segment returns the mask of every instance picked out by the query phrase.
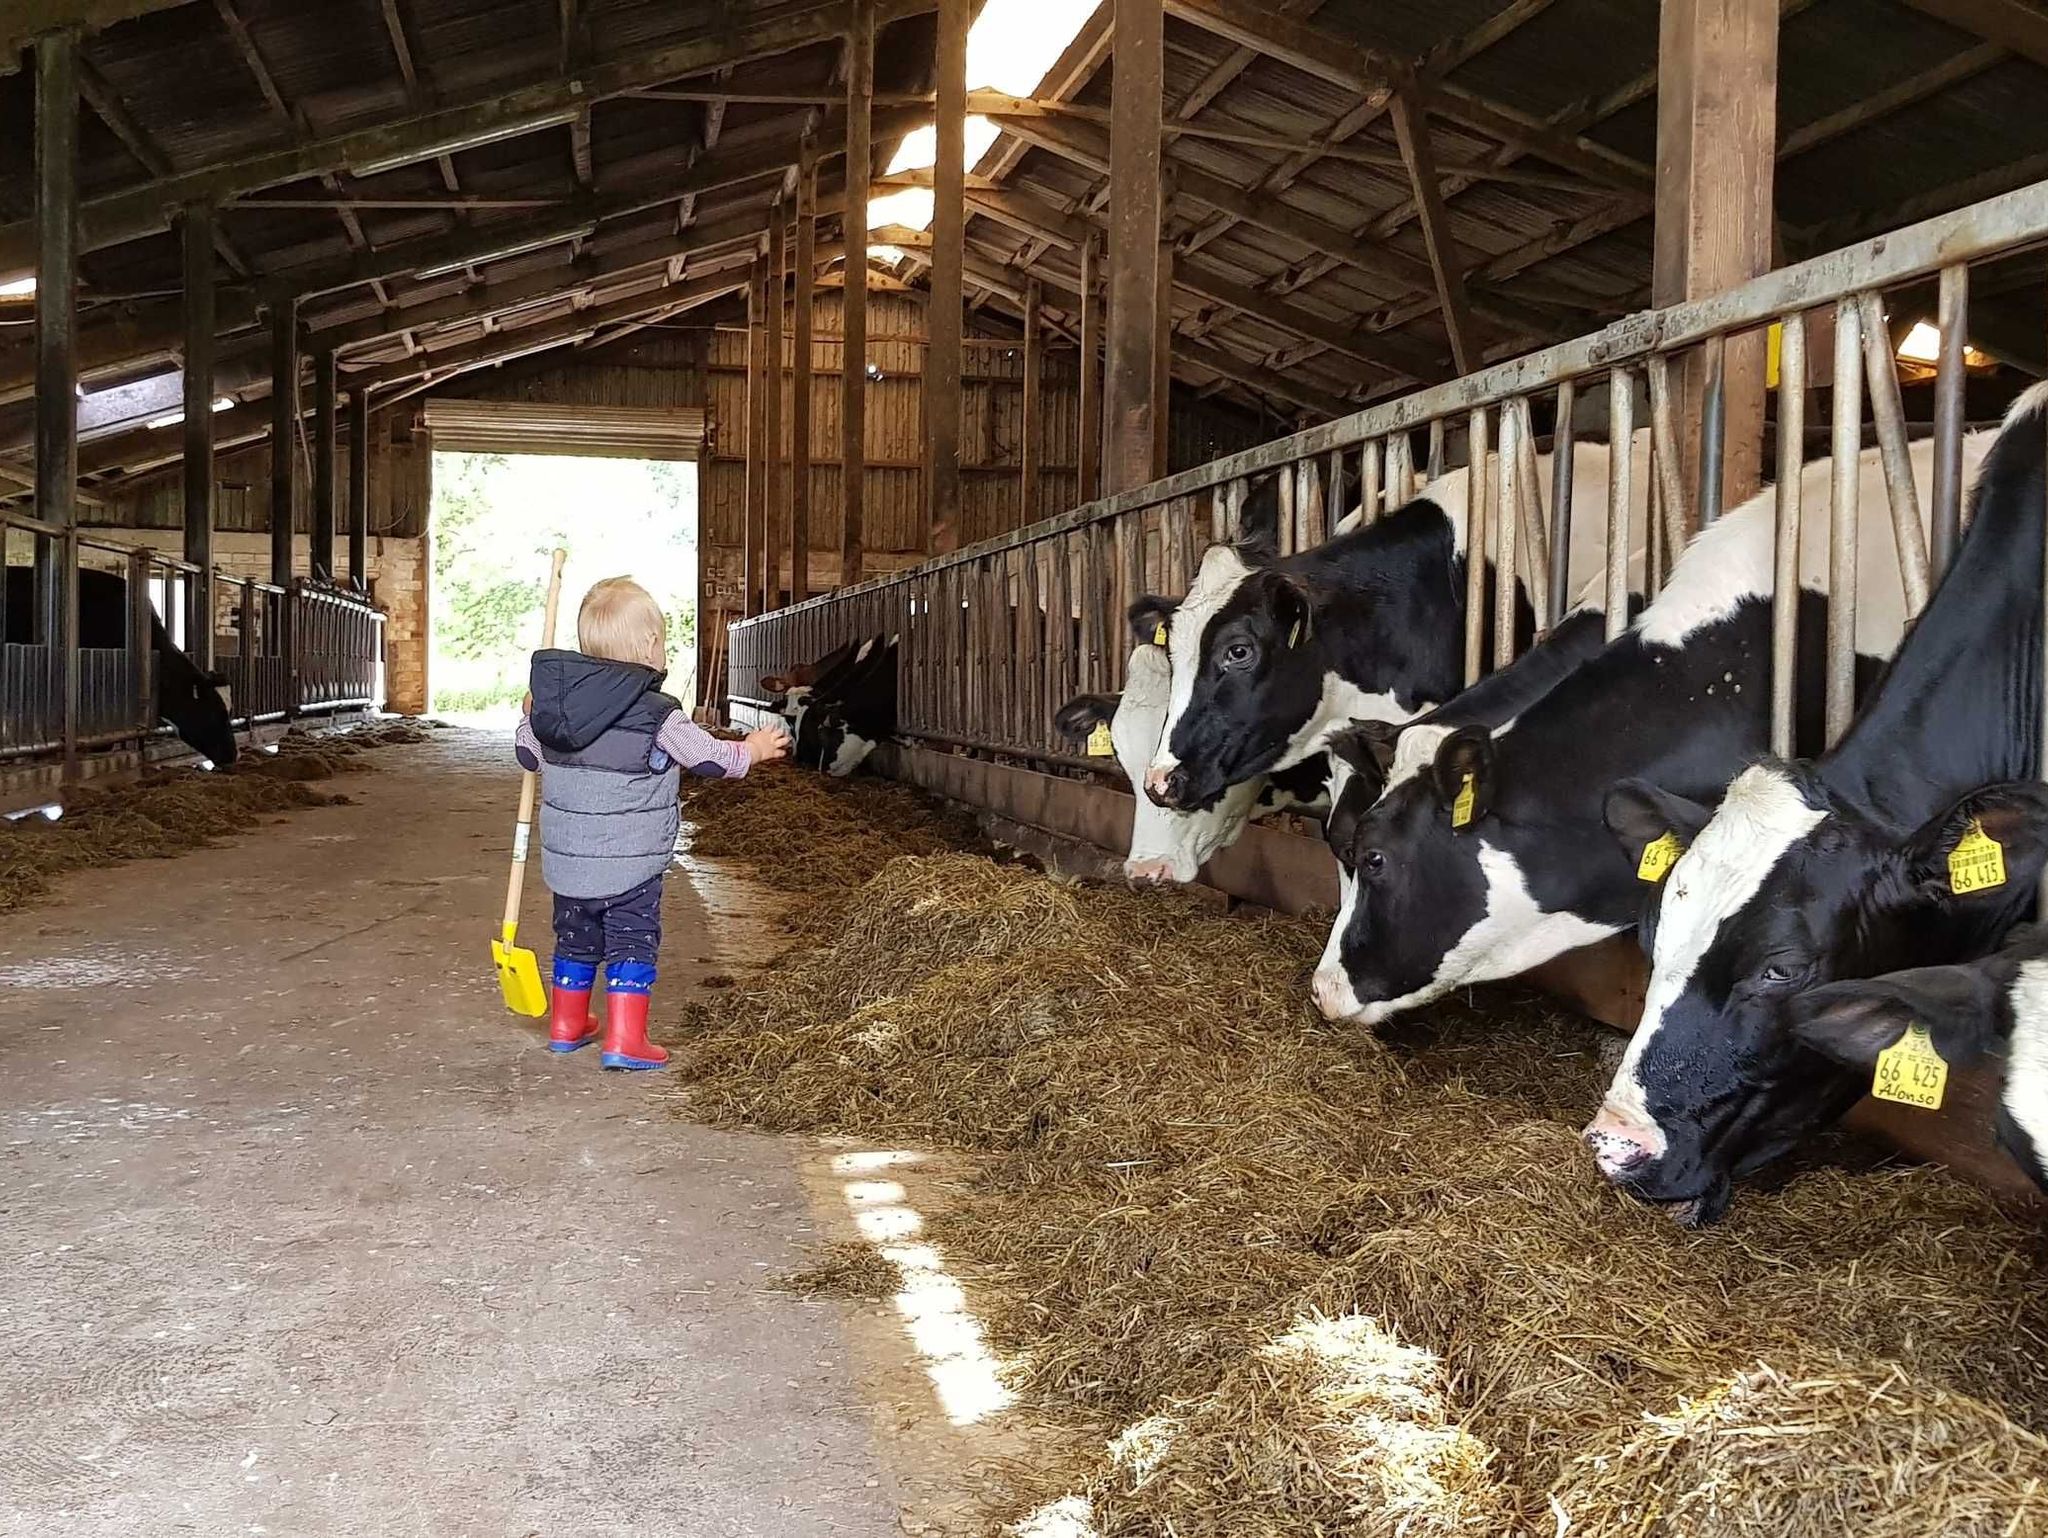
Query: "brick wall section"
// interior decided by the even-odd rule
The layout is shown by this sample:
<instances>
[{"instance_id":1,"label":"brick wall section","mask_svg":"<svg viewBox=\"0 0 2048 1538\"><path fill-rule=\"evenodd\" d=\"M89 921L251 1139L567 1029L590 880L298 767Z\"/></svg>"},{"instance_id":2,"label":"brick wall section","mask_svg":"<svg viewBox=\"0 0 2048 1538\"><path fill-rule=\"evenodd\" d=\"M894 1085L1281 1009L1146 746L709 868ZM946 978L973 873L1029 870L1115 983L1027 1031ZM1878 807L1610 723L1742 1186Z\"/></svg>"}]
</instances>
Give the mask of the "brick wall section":
<instances>
[{"instance_id":1,"label":"brick wall section","mask_svg":"<svg viewBox=\"0 0 2048 1538\"><path fill-rule=\"evenodd\" d=\"M388 616L385 630L387 710L422 715L427 710L430 630L427 596L429 549L426 538L369 538L366 550L370 597ZM235 576L269 580L270 570L269 534L217 531L214 536L215 568ZM144 546L169 555L182 554L182 533L176 529L95 528L91 536L95 541ZM346 539L337 539L333 569L347 571Z\"/></svg>"}]
</instances>

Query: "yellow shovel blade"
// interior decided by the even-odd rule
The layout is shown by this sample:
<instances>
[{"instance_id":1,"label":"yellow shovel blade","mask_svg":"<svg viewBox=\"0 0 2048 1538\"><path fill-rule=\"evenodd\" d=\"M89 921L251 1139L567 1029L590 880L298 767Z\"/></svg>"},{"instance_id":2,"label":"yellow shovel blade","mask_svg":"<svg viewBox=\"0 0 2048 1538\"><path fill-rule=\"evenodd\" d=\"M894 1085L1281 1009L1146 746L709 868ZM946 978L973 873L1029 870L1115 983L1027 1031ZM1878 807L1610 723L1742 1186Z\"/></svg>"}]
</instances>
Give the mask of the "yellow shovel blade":
<instances>
[{"instance_id":1,"label":"yellow shovel blade","mask_svg":"<svg viewBox=\"0 0 2048 1538\"><path fill-rule=\"evenodd\" d=\"M516 946L509 935L492 941L492 952L506 1006L517 1014L536 1018L549 1013L549 1005L534 951Z\"/></svg>"}]
</instances>

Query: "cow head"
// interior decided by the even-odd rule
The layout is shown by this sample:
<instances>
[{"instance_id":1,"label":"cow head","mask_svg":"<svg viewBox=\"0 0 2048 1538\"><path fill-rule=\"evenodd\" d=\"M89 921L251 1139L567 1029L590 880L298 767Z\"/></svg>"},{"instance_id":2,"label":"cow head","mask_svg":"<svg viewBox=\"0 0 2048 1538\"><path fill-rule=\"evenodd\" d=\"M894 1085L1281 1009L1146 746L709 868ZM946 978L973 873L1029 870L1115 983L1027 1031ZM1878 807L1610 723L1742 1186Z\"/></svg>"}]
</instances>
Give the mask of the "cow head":
<instances>
[{"instance_id":1,"label":"cow head","mask_svg":"<svg viewBox=\"0 0 2048 1538\"><path fill-rule=\"evenodd\" d=\"M1791 1029L1803 1045L1844 1066L1867 1085L1881 1053L1899 1041L1910 1026L1924 1027L1936 1052L1951 1066L1970 1063L2005 1047L2007 1054L1998 1138L2034 1181L2048 1190L2043 1154L2048 1151L2048 959L2048 930L2031 924L2015 931L1998 954L1967 963L1917 968L1870 979L1826 984L1793 998L1787 1008Z\"/></svg>"},{"instance_id":2,"label":"cow head","mask_svg":"<svg viewBox=\"0 0 2048 1538\"><path fill-rule=\"evenodd\" d=\"M2048 850L2048 789L2029 783L1980 788L1904 836L1831 790L1805 765L1765 762L1743 771L1715 812L1637 781L1624 781L1608 795L1607 820L1627 852L1671 831L1686 845L1647 912L1641 936L1653 965L1642 1019L1586 1138L1604 1175L1688 1224L1711 1222L1726 1210L1735 1180L1778 1157L1853 1105L1867 1081L1815 1048L1794 1029L1793 1001L1818 986L1897 968L1982 955L2030 901ZM1959 843L1980 831L1999 846L2004 878L1995 885L1954 891L1950 863Z\"/></svg>"},{"instance_id":3,"label":"cow head","mask_svg":"<svg viewBox=\"0 0 2048 1538\"><path fill-rule=\"evenodd\" d=\"M793 757L798 764L815 768L832 777L843 778L851 776L872 752L877 743L849 725L845 705L836 701L829 701L802 709L799 727L794 737Z\"/></svg>"},{"instance_id":4,"label":"cow head","mask_svg":"<svg viewBox=\"0 0 2048 1538\"><path fill-rule=\"evenodd\" d=\"M1172 683L1163 737L1143 779L1146 792L1161 807L1196 812L1216 806L1227 789L1282 763L1315 720L1324 689L1324 666L1316 637L1315 603L1308 590L1282 570L1249 564L1237 548L1219 545L1207 551L1194 586L1172 615L1168 646Z\"/></svg>"},{"instance_id":5,"label":"cow head","mask_svg":"<svg viewBox=\"0 0 2048 1538\"><path fill-rule=\"evenodd\" d=\"M161 718L170 724L183 742L219 768L229 768L236 762L238 750L230 709L221 692L228 680L220 672L203 672L178 652L168 657L158 652L158 707Z\"/></svg>"}]
</instances>

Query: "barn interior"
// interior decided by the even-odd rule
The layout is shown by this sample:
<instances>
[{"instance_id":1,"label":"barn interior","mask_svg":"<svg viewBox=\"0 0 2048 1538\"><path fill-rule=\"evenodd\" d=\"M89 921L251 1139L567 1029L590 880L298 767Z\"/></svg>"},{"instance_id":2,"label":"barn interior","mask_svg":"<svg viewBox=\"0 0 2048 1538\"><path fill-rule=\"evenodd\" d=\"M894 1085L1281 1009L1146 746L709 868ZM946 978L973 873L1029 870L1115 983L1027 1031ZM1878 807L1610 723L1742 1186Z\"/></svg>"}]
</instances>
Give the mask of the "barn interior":
<instances>
[{"instance_id":1,"label":"barn interior","mask_svg":"<svg viewBox=\"0 0 2048 1538\"><path fill-rule=\"evenodd\" d=\"M1129 846L1126 780L1052 727L1067 694L1123 685L1125 603L1185 587L1256 481L1277 495L1281 548L1307 548L1403 478L1652 431L1643 520L1664 553L1806 457L1987 427L2048 364L2048 15L2029 0L1094 0L336 0L0 0L0 1046L9 1276L0 1424L23 1455L0 1497L0 1532L955 1534L1516 1532L1564 1499L1584 1532L1750 1531L1645 1525L1657 1492L1616 1495L1537 1434L1539 1395L1429 1337L1451 1368L1422 1462L1331 1509L1288 1490L1263 1510L1252 1452L1174 1470L1186 1506L1075 1472L1151 1400L1220 1427L1248 1378L1102 1353L1048 1389L1042 1367L1072 1343L1033 1337L1001 1290L1027 1263L960 1235L961 1273L892 1253L879 1279L797 1284L959 1205L997 1131L764 1100L730 1031L774 1016L754 987L825 892L992 840L1013 860L1099 875ZM486 971L519 784L507 721L391 727L436 710L437 524L451 456L607 458L689 468L690 530L688 637L672 617L670 688L708 726L762 721L774 677L863 635L906 633L901 728L868 765L881 800L691 801L704 831L667 882L660 1025L709 1089L548 1057ZM1978 1508L1812 1507L1780 1532L2048 1532L2048 1401L2005 1339L1896 1413L1899 1426L1964 1425L2001 1459ZM1868 1114L1863 1129L1964 1176L1897 1220L1907 1251L1967 1225L1956 1255L2039 1246L2030 1188L1988 1140L1994 1085L1974 1082L1943 1115ZM1300 821L1255 827L1208 866L1171 943L1235 956L1223 907L1281 927L1244 972L1314 963L1287 925L1336 903L1335 866ZM1905 1454L1812 1386L1864 1380L1799 1352L1740 1383L1765 1421L1826 1423L1843 1463L1898 1482ZM1031 1306L1218 1356L1228 1329L1065 1280ZM565 496L546 543L493 552L523 572L508 635L537 640L548 544L570 548L567 616L598 571L576 549L603 508ZM1625 1030L1641 1006L1642 964L1620 943L1542 978L1550 997ZM1554 1093L1476 1064L1502 1028L1457 1017L1414 1069L1561 1115ZM1639 1316L1591 1348L1623 1414L1681 1399ZM1569 499L1512 467L1491 528L1507 550ZM1959 536L1960 481L1937 466L1920 598ZM1160 1133L1089 1151L1116 1172L1191 1155ZM1604 1050L1545 1015L1542 1040L1567 1078ZM1293 1467L1357 1469L1357 1451L1299 1442ZM1518 1495L1451 1478L1457 1460L1512 1471ZM1796 1253L1810 1233L1781 1210L1755 1245ZM1187 1282L1166 1239L1122 1265ZM197 728L172 713L176 687L225 702ZM533 879L521 929L545 960L548 912ZM716 848L721 809L766 831ZM1643 1276L1675 1263L1631 1230Z\"/></svg>"}]
</instances>

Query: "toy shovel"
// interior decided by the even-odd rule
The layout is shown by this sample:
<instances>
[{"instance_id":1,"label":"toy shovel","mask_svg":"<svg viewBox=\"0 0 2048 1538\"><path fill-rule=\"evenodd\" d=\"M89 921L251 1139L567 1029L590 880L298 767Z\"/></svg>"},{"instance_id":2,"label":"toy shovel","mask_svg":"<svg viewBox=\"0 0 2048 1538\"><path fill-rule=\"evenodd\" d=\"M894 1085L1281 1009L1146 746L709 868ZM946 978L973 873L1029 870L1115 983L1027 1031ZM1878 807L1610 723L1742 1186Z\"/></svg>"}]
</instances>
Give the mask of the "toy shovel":
<instances>
[{"instance_id":1,"label":"toy shovel","mask_svg":"<svg viewBox=\"0 0 2048 1538\"><path fill-rule=\"evenodd\" d=\"M500 936L492 940L492 953L505 1003L514 1013L537 1018L549 1013L549 1001L534 952L515 944L538 784L537 772L523 772L508 888ZM567 552L559 548L552 553L542 629L542 648L554 645L561 579Z\"/></svg>"}]
</instances>

